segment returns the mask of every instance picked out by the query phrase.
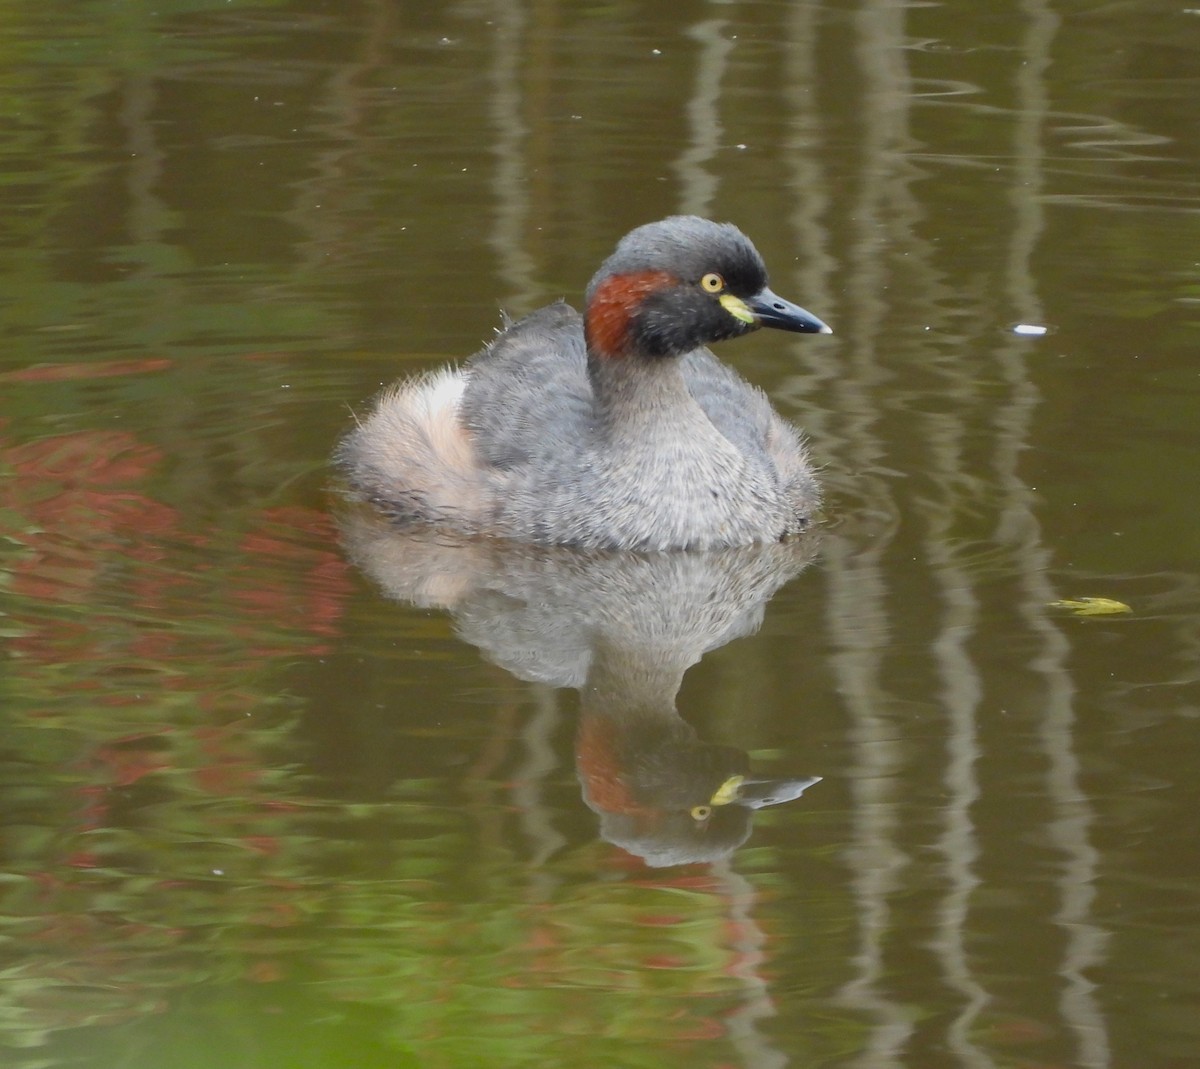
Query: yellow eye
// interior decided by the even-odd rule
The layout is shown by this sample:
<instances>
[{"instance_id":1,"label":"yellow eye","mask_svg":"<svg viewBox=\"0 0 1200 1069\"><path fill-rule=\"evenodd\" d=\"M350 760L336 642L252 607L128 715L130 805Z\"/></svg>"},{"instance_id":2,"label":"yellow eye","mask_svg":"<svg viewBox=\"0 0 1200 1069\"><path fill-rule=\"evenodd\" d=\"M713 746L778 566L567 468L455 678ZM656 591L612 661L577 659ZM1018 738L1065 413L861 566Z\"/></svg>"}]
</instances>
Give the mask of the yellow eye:
<instances>
[{"instance_id":1,"label":"yellow eye","mask_svg":"<svg viewBox=\"0 0 1200 1069\"><path fill-rule=\"evenodd\" d=\"M725 281L721 275L715 272L711 272L704 275L700 281L702 288L707 292L713 294L720 293L725 287Z\"/></svg>"},{"instance_id":2,"label":"yellow eye","mask_svg":"<svg viewBox=\"0 0 1200 1069\"><path fill-rule=\"evenodd\" d=\"M698 805L691 808L690 813L691 818L699 823L707 820L711 813L711 807L706 805Z\"/></svg>"}]
</instances>

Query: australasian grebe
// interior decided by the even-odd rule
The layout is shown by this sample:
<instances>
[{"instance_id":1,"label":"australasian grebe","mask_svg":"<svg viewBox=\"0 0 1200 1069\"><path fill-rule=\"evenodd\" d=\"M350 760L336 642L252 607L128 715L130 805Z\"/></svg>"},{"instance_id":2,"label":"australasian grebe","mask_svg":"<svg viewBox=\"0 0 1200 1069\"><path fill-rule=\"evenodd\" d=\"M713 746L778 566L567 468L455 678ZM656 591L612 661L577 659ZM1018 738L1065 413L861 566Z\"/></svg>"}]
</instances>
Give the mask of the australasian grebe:
<instances>
[{"instance_id":1,"label":"australasian grebe","mask_svg":"<svg viewBox=\"0 0 1200 1069\"><path fill-rule=\"evenodd\" d=\"M535 543L632 550L713 549L781 539L802 530L819 502L819 490L805 449L796 431L775 412L764 394L718 360L704 345L767 327L803 333L831 333L817 317L771 292L761 256L738 228L691 216L674 216L627 233L588 285L584 317L560 300L510 325L461 368L448 368L399 382L382 393L373 410L340 444L336 456L354 491L403 522Z\"/></svg>"}]
</instances>

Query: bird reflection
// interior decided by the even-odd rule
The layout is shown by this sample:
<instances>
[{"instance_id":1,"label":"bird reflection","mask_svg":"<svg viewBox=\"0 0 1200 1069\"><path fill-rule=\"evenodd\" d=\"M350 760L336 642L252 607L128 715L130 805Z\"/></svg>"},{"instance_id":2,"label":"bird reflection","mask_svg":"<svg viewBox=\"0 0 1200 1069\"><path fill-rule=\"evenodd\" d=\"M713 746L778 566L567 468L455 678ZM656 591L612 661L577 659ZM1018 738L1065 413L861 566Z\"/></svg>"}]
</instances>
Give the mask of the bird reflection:
<instances>
[{"instance_id":1,"label":"bird reflection","mask_svg":"<svg viewBox=\"0 0 1200 1069\"><path fill-rule=\"evenodd\" d=\"M601 836L655 867L724 858L749 837L754 810L796 799L820 778L755 779L745 750L703 742L674 705L685 671L707 652L758 629L769 597L813 560L817 537L703 553L629 554L528 546L403 530L368 511L350 511L340 518L349 556L390 597L451 612L461 637L480 649L489 659L523 680L578 690L582 696L574 757L585 803L599 816Z\"/></svg>"}]
</instances>

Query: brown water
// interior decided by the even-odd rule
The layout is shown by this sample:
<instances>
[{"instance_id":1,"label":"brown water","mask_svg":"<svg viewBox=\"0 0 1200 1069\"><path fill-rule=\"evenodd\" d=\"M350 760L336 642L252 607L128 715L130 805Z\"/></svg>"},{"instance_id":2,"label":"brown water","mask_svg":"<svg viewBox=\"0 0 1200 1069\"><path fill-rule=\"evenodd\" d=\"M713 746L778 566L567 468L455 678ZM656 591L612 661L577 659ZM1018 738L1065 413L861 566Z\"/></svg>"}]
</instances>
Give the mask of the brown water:
<instances>
[{"instance_id":1,"label":"brown water","mask_svg":"<svg viewBox=\"0 0 1200 1069\"><path fill-rule=\"evenodd\" d=\"M0 732L0 1062L17 1067L551 1066L1176 1068L1200 1063L1200 354L1200 13L1180 3L679 3L164 3L5 6L0 83L0 471L4 661ZM469 354L508 311L578 295L600 259L629 227L680 210L738 221L767 258L774 286L835 326L831 339L759 335L720 351L807 430L830 497L821 537L793 548L644 563L419 543L333 508L326 457L356 407L394 376ZM690 814L733 774L790 781L761 789L792 800ZM1110 597L1131 611L1080 616L1055 601Z\"/></svg>"}]
</instances>

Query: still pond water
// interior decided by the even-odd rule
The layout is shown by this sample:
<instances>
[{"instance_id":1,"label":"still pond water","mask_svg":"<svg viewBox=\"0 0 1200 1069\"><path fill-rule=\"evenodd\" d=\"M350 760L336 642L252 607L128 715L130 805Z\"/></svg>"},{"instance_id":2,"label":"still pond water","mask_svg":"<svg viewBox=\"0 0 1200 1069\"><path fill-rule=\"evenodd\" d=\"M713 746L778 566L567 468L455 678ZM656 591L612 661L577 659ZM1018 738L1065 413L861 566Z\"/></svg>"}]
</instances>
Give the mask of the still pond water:
<instances>
[{"instance_id":1,"label":"still pond water","mask_svg":"<svg viewBox=\"0 0 1200 1069\"><path fill-rule=\"evenodd\" d=\"M0 73L0 524L4 664L0 732L0 1063L18 1069L479 1066L1176 1068L1200 1064L1200 13L1182 1L999 0L995 4L714 2L80 2L65 6L4 2ZM834 325L832 338L759 334L721 352L808 432L829 504L817 536L794 546L660 559L582 558L408 540L331 493L330 449L380 383L472 352L508 312L579 294L598 262L629 227L680 210L739 222L765 254L774 287ZM754 802L698 810L738 774ZM1055 602L1111 598L1130 611L1085 614Z\"/></svg>"}]
</instances>

